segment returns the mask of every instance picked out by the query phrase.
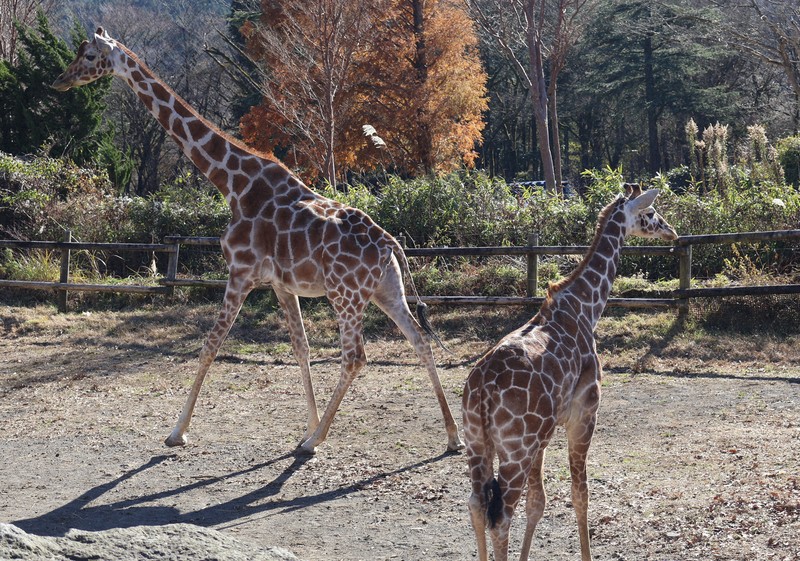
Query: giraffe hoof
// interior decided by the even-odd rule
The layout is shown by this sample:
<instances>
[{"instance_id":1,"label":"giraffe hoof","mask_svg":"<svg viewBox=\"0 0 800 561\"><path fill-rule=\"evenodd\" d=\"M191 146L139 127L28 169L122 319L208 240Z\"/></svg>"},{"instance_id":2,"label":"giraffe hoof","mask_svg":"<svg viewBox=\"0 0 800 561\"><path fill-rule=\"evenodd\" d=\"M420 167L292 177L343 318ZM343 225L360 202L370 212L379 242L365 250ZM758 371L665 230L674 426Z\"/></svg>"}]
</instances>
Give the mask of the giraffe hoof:
<instances>
[{"instance_id":1,"label":"giraffe hoof","mask_svg":"<svg viewBox=\"0 0 800 561\"><path fill-rule=\"evenodd\" d=\"M316 447L307 447L307 441L297 446L295 450L295 456L311 456L315 455L316 451Z\"/></svg>"},{"instance_id":2,"label":"giraffe hoof","mask_svg":"<svg viewBox=\"0 0 800 561\"><path fill-rule=\"evenodd\" d=\"M178 435L172 434L166 438L164 442L166 446L171 447L184 447L187 443L187 439L185 435Z\"/></svg>"},{"instance_id":3,"label":"giraffe hoof","mask_svg":"<svg viewBox=\"0 0 800 561\"><path fill-rule=\"evenodd\" d=\"M456 439L454 442L452 441L448 443L447 448L447 452L451 452L454 453L459 451L465 448L464 443L460 439Z\"/></svg>"}]
</instances>

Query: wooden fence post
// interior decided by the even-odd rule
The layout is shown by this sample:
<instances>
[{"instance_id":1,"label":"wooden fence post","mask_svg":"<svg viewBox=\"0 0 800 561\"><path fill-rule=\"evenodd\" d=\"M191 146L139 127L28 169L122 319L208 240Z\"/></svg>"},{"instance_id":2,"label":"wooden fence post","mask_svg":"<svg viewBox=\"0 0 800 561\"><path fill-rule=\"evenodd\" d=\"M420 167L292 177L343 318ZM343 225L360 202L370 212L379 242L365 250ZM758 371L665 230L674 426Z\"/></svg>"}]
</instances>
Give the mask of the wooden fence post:
<instances>
[{"instance_id":1,"label":"wooden fence post","mask_svg":"<svg viewBox=\"0 0 800 561\"><path fill-rule=\"evenodd\" d=\"M60 283L65 285L68 284L70 264L70 249L67 247L63 247L61 251ZM58 290L57 302L59 313L67 313L67 296L68 296L66 288ZM72 241L71 230L66 230L64 241L68 243Z\"/></svg>"},{"instance_id":2,"label":"wooden fence post","mask_svg":"<svg viewBox=\"0 0 800 561\"><path fill-rule=\"evenodd\" d=\"M170 243L170 240L174 245L174 251L169 254L168 261L166 280L174 282L176 280L179 256L180 244L178 240L168 237L164 239L165 243ZM174 296L175 286L174 284L168 284L168 296Z\"/></svg>"},{"instance_id":3,"label":"wooden fence post","mask_svg":"<svg viewBox=\"0 0 800 561\"><path fill-rule=\"evenodd\" d=\"M537 293L538 277L538 254L534 253L527 253L527 284L526 288L528 297L535 297ZM531 233L528 237L528 246L538 246L538 233Z\"/></svg>"},{"instance_id":4,"label":"wooden fence post","mask_svg":"<svg viewBox=\"0 0 800 561\"><path fill-rule=\"evenodd\" d=\"M689 290L691 283L691 267L692 245L685 245L679 257L679 290ZM685 296L678 300L679 319L686 319L689 309L689 298Z\"/></svg>"}]
</instances>

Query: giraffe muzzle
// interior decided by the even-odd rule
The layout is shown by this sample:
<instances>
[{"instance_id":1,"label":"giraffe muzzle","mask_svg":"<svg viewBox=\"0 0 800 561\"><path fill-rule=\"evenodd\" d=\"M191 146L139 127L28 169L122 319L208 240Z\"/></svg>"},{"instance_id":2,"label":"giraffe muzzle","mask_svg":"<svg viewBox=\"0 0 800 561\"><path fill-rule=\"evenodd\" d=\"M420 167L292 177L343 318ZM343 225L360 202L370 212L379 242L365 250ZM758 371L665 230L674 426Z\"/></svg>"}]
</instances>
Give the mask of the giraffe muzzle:
<instances>
[{"instance_id":1,"label":"giraffe muzzle","mask_svg":"<svg viewBox=\"0 0 800 561\"><path fill-rule=\"evenodd\" d=\"M51 85L51 89L52 88L56 90L62 92L69 90L72 86L71 82L66 79L64 75L60 75Z\"/></svg>"}]
</instances>

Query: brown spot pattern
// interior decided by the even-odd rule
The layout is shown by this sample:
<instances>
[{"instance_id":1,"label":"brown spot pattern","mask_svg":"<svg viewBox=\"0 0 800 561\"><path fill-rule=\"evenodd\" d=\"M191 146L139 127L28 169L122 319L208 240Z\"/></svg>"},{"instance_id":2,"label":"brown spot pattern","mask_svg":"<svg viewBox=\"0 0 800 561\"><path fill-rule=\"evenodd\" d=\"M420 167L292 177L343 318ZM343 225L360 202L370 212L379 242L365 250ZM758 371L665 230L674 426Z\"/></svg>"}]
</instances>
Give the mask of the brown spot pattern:
<instances>
[{"instance_id":1,"label":"brown spot pattern","mask_svg":"<svg viewBox=\"0 0 800 561\"><path fill-rule=\"evenodd\" d=\"M197 379L168 443L183 444L201 384L248 293L258 284L272 284L285 313L293 347L301 370L308 404L309 428L304 446L311 451L324 440L338 406L354 378L365 362L362 333L363 311L374 297L406 334L427 371L442 410L451 450L461 447L457 429L439 381L431 349L406 305L403 282L392 254L402 256L402 250L388 234L359 211L315 194L280 164L250 152L202 118L166 86L129 50L117 42L114 57L101 57L93 63L82 57L91 47L85 42L67 72L85 83L111 71L122 77L198 168L220 190L230 205L233 219L220 239L230 274L221 312L201 351ZM342 350L342 376L321 419L318 414L310 378L307 342L294 295L324 295L328 297L338 316Z\"/></svg>"},{"instance_id":2,"label":"brown spot pattern","mask_svg":"<svg viewBox=\"0 0 800 561\"><path fill-rule=\"evenodd\" d=\"M634 200L642 191L630 188L628 199L619 198L601 211L594 239L586 256L567 278L551 286L540 312L525 325L505 337L476 364L465 382L462 405L467 457L472 488L469 504L470 515L479 547L485 547L484 535L487 524L497 560L506 560L508 553L509 530L514 511L523 491L528 490L526 535L531 535L542 516L546 501L542 479L542 465L545 449L557 425L565 425L569 447L573 503L577 516L582 561L591 561L588 524L588 486L586 472L586 459L596 421L600 398L601 367L595 350L594 329L604 309L617 268L620 247L627 234L646 235L674 240L674 230L655 212L655 218L636 214ZM493 490L491 503L487 498L487 490L499 489L499 497ZM639 230L629 232L628 225L639 223ZM487 559L487 551L478 551L479 559ZM498 462L497 474L494 469L495 456ZM527 550L520 557L527 558Z\"/></svg>"}]
</instances>

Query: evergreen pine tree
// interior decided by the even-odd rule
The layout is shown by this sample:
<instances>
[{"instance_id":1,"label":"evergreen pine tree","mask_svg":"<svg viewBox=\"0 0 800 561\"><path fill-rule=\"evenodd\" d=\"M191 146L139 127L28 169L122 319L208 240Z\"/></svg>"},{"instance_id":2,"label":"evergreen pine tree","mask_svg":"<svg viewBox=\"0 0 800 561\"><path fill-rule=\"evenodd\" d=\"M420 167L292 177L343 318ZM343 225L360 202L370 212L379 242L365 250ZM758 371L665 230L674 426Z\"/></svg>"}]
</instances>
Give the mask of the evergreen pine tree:
<instances>
[{"instance_id":1,"label":"evergreen pine tree","mask_svg":"<svg viewBox=\"0 0 800 561\"><path fill-rule=\"evenodd\" d=\"M580 46L581 51L571 76L577 102L571 107L586 160L582 163L587 167L597 166L604 158L614 167L620 164L653 174L680 163L681 158L674 146L664 146L664 138L682 138L682 126L692 117L702 123L731 120L730 108L736 108L734 95L725 89L718 78L727 64L727 55L714 39L715 15L713 11L699 9L681 0L614 0L604 4ZM664 126L675 127L662 132Z\"/></svg>"},{"instance_id":2,"label":"evergreen pine tree","mask_svg":"<svg viewBox=\"0 0 800 561\"><path fill-rule=\"evenodd\" d=\"M63 93L51 89L50 85L74 57L75 51L54 34L44 13L39 11L35 26L18 26L20 44L22 45L16 65L12 66L6 61L0 61L0 146L0 150L15 154L27 154L42 151L54 157L67 156L79 163L91 161L102 138L99 127L105 106L103 100L110 87L110 78L102 79L90 85ZM76 24L71 33L75 49L85 37L84 31Z\"/></svg>"}]
</instances>

